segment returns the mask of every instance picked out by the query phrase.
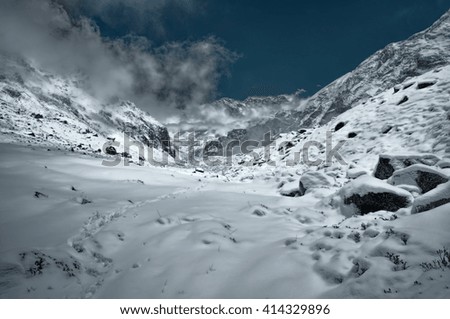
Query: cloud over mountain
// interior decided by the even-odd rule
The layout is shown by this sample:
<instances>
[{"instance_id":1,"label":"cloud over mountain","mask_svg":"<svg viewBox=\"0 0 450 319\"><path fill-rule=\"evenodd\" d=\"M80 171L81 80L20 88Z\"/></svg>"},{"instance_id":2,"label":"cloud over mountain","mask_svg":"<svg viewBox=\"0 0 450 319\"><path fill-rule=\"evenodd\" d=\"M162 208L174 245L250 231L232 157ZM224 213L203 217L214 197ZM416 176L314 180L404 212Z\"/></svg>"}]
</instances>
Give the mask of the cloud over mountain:
<instances>
[{"instance_id":1,"label":"cloud over mountain","mask_svg":"<svg viewBox=\"0 0 450 319\"><path fill-rule=\"evenodd\" d=\"M210 37L195 41L176 42L168 43L155 48L148 39L131 34L121 38L112 39L104 37L95 22L85 17L70 15L66 9L72 1L32 0L5 0L0 3L0 46L3 53L18 55L33 61L36 65L61 75L71 76L77 74L82 77L81 85L91 93L106 103L118 99L129 99L161 120L181 109L210 100L215 96L219 79L227 72L227 68L238 56L226 48L218 38ZM147 10L155 9L155 16L163 4L152 0L153 6L147 6ZM98 10L110 3L119 3L119 1L98 1L95 6ZM181 5L189 11L189 1ZM130 3L138 5L140 1L133 1Z\"/></svg>"}]
</instances>

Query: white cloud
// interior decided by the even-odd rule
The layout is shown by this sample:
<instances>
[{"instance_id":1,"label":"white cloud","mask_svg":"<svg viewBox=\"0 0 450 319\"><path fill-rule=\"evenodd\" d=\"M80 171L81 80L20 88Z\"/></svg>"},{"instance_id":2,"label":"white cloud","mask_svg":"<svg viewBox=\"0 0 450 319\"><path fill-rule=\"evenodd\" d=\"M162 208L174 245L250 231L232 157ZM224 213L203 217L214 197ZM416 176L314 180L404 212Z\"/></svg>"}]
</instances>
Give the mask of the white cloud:
<instances>
[{"instance_id":1,"label":"white cloud","mask_svg":"<svg viewBox=\"0 0 450 319\"><path fill-rule=\"evenodd\" d=\"M85 87L93 94L105 101L115 98L129 99L158 118L163 119L188 106L200 104L214 97L220 77L226 73L227 66L235 60L237 56L225 48L220 41L212 37L192 42L182 42L168 43L161 47L153 48L148 40L142 37L128 36L121 39L112 40L103 38L97 26L87 18L74 19L68 15L63 6L51 0L2 0L0 4L0 50L23 56L34 61L43 68L62 75L81 73L86 77ZM154 1L135 0L128 2L137 6L142 3L152 2L154 6L162 5L162 1ZM119 0L90 1L100 7ZM186 6L192 5L188 0Z\"/></svg>"}]
</instances>

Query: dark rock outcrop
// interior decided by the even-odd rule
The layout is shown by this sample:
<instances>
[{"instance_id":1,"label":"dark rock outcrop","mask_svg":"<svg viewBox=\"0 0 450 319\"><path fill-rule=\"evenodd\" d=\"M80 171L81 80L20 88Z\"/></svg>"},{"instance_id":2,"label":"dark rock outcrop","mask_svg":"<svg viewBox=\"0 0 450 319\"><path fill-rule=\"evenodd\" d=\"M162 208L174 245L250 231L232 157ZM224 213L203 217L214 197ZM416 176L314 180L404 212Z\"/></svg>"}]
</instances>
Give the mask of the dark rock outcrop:
<instances>
[{"instance_id":1,"label":"dark rock outcrop","mask_svg":"<svg viewBox=\"0 0 450 319\"><path fill-rule=\"evenodd\" d=\"M412 211L413 214L428 211L434 208L450 203L450 182L448 182L438 186L434 189L427 193L415 199Z\"/></svg>"},{"instance_id":2,"label":"dark rock outcrop","mask_svg":"<svg viewBox=\"0 0 450 319\"><path fill-rule=\"evenodd\" d=\"M362 196L358 194L353 195L344 199L344 204L347 205L354 204L358 209L359 215L364 215L373 212L381 211L382 210L394 212L402 208L407 207L410 203L407 197L398 195L394 193L384 192L376 193L370 192Z\"/></svg>"},{"instance_id":3,"label":"dark rock outcrop","mask_svg":"<svg viewBox=\"0 0 450 319\"><path fill-rule=\"evenodd\" d=\"M418 89L423 89L434 85L436 83L434 82L420 82L422 83L418 83L417 88Z\"/></svg>"},{"instance_id":4,"label":"dark rock outcrop","mask_svg":"<svg viewBox=\"0 0 450 319\"><path fill-rule=\"evenodd\" d=\"M111 146L109 146L105 148L105 153L109 155L117 155L117 151L115 147Z\"/></svg>"},{"instance_id":5,"label":"dark rock outcrop","mask_svg":"<svg viewBox=\"0 0 450 319\"><path fill-rule=\"evenodd\" d=\"M339 191L340 201L340 209L342 214L348 217L355 215L363 215L374 212L381 211L389 211L394 212L402 208L408 207L413 201L413 196L407 191L388 184L373 177L366 175L364 175L347 184Z\"/></svg>"},{"instance_id":6,"label":"dark rock outcrop","mask_svg":"<svg viewBox=\"0 0 450 319\"><path fill-rule=\"evenodd\" d=\"M399 105L400 105L408 101L410 99L406 96L405 96L396 104Z\"/></svg>"},{"instance_id":7,"label":"dark rock outcrop","mask_svg":"<svg viewBox=\"0 0 450 319\"><path fill-rule=\"evenodd\" d=\"M132 158L132 156L127 152L122 152L121 155L122 157L127 158ZM113 153L112 155L114 155Z\"/></svg>"},{"instance_id":8,"label":"dark rock outcrop","mask_svg":"<svg viewBox=\"0 0 450 319\"><path fill-rule=\"evenodd\" d=\"M403 155L384 155L379 155L379 160L375 169L374 176L379 179L387 179L391 177L396 170L402 169L410 166L416 164L422 164L430 166L436 165L440 160L437 156L429 154Z\"/></svg>"},{"instance_id":9,"label":"dark rock outcrop","mask_svg":"<svg viewBox=\"0 0 450 319\"><path fill-rule=\"evenodd\" d=\"M336 133L338 131L345 126L345 123L343 122L338 122L340 123L336 124L334 131L335 130Z\"/></svg>"},{"instance_id":10,"label":"dark rock outcrop","mask_svg":"<svg viewBox=\"0 0 450 319\"><path fill-rule=\"evenodd\" d=\"M394 172L393 176L389 179L389 183L393 185L410 185L419 187L422 193L426 193L432 190L441 184L445 183L449 181L449 179L446 175L432 167L420 164L416 164L400 170Z\"/></svg>"}]
</instances>

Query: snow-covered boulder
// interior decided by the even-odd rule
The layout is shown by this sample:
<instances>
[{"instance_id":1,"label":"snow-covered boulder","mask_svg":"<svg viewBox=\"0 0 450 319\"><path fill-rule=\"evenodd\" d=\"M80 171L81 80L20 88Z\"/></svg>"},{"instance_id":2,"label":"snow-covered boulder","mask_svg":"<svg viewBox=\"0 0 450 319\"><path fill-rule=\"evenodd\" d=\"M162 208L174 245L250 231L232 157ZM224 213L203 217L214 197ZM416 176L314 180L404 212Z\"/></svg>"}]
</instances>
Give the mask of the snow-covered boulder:
<instances>
[{"instance_id":1,"label":"snow-covered boulder","mask_svg":"<svg viewBox=\"0 0 450 319\"><path fill-rule=\"evenodd\" d=\"M423 195L417 198L414 202L413 208L412 209L412 213L419 213L430 210L437 207L450 203L450 182L448 182L438 186L434 189Z\"/></svg>"},{"instance_id":2,"label":"snow-covered boulder","mask_svg":"<svg viewBox=\"0 0 450 319\"><path fill-rule=\"evenodd\" d=\"M407 191L413 195L415 197L417 197L421 195L422 193L421 189L418 186L403 184L399 185L396 186Z\"/></svg>"},{"instance_id":3,"label":"snow-covered boulder","mask_svg":"<svg viewBox=\"0 0 450 319\"><path fill-rule=\"evenodd\" d=\"M334 184L334 179L328 175L322 172L318 171L308 171L302 175L299 182L299 192L301 196L305 194L309 189L318 188L328 188Z\"/></svg>"},{"instance_id":4,"label":"snow-covered boulder","mask_svg":"<svg viewBox=\"0 0 450 319\"><path fill-rule=\"evenodd\" d=\"M436 165L440 160L437 156L430 154L401 155L388 155L384 154L379 156L379 160L376 167L374 174L375 177L381 179L387 179L392 176L395 171L401 169L408 167L415 164L421 164L425 165L432 166Z\"/></svg>"},{"instance_id":5,"label":"snow-covered boulder","mask_svg":"<svg viewBox=\"0 0 450 319\"><path fill-rule=\"evenodd\" d=\"M366 170L365 170L361 168L355 167L353 168L349 168L346 175L348 179L355 179L363 175L364 175L368 174Z\"/></svg>"},{"instance_id":6,"label":"snow-covered boulder","mask_svg":"<svg viewBox=\"0 0 450 319\"><path fill-rule=\"evenodd\" d=\"M393 185L410 185L419 187L422 193L428 192L435 188L439 185L448 182L449 178L444 174L436 169L432 167L421 164L416 164L400 170L394 172L393 176L387 181Z\"/></svg>"},{"instance_id":7,"label":"snow-covered boulder","mask_svg":"<svg viewBox=\"0 0 450 319\"><path fill-rule=\"evenodd\" d=\"M281 195L291 197L295 197L300 196L299 188L299 184L295 181L293 182L289 182L285 183L281 186L279 191Z\"/></svg>"},{"instance_id":8,"label":"snow-covered boulder","mask_svg":"<svg viewBox=\"0 0 450 319\"><path fill-rule=\"evenodd\" d=\"M342 214L348 217L357 214L362 215L383 210L394 212L402 208L407 207L413 203L413 196L407 191L397 187L393 186L373 177L368 175L364 175L354 180L347 184L339 191L340 201L340 209Z\"/></svg>"},{"instance_id":9,"label":"snow-covered boulder","mask_svg":"<svg viewBox=\"0 0 450 319\"><path fill-rule=\"evenodd\" d=\"M437 163L437 166L443 169L445 169L450 168L450 158L445 158L443 159Z\"/></svg>"}]
</instances>

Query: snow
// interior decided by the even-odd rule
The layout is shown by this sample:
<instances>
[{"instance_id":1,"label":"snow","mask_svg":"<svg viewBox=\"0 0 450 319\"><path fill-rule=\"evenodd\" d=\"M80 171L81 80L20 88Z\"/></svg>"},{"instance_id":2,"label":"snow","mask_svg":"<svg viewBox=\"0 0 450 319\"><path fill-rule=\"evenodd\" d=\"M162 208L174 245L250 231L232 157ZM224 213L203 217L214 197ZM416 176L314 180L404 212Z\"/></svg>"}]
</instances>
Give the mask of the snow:
<instances>
[{"instance_id":1,"label":"snow","mask_svg":"<svg viewBox=\"0 0 450 319\"><path fill-rule=\"evenodd\" d=\"M419 213L428 210L433 207L445 204L450 202L450 182L439 185L434 189L419 197L415 200L414 205L412 209L412 213Z\"/></svg>"},{"instance_id":2,"label":"snow","mask_svg":"<svg viewBox=\"0 0 450 319\"><path fill-rule=\"evenodd\" d=\"M330 203L310 194L296 198L280 196L276 191L276 182L257 179L248 184L207 173L199 175L189 169L130 166L106 167L101 165L101 159L69 153L0 144L1 187L0 262L1 283L0 295L4 298L18 297L23 298L214 298L304 298L334 296L347 297L422 297L449 297L449 291L443 288L443 281L428 281L418 263L433 259L433 250L450 245L450 238L446 229L450 217L443 207L414 216L402 211L397 220L392 213L384 212L345 219ZM383 256L386 251L400 252L412 267L400 272L391 270L389 260ZM32 265L44 259L42 271ZM415 280L420 280L424 283L412 292ZM394 287L397 293L388 296L383 292ZM360 184L369 177L363 176L352 182ZM36 190L49 197L34 198ZM89 199L90 203L81 204L79 198ZM385 189L394 187L380 181ZM409 238L407 247L400 241ZM419 215L427 215L426 224ZM378 189L381 185L371 184Z\"/></svg>"},{"instance_id":3,"label":"snow","mask_svg":"<svg viewBox=\"0 0 450 319\"><path fill-rule=\"evenodd\" d=\"M190 172L159 168L123 167L108 168L101 166L99 159L83 158L71 154L51 153L41 150L31 150L8 145L1 145L2 183L6 181L11 185L2 194L1 255L3 265L13 265L21 271L13 277L14 287L1 291L2 297L174 297L253 296L268 297L286 294L297 296L297 284L310 288L309 292L318 290L321 286L317 274L300 279L299 265L311 263L290 251L286 243L297 235L298 222L293 223L294 217L287 211L293 201L276 195L268 185L255 185L228 183L216 178L204 179ZM76 279L68 276L49 265L42 275L27 278L26 269L18 254L32 251L37 251L62 260L76 259L82 266L82 271L76 273ZM254 205L267 205L267 216L254 216ZM81 205L74 200L82 191L93 203ZM39 199L32 197L35 191L45 193L49 198ZM267 271L275 275L268 281ZM274 255L266 259L268 249ZM18 169L28 162L26 169ZM247 282L244 287L240 284L243 280ZM78 191L70 190L73 185ZM29 285L34 288L28 293Z\"/></svg>"},{"instance_id":4,"label":"snow","mask_svg":"<svg viewBox=\"0 0 450 319\"><path fill-rule=\"evenodd\" d=\"M334 179L331 177L322 172L316 171L307 171L301 176L300 181L300 191L303 193L307 193L309 189L320 188L328 188L334 184Z\"/></svg>"},{"instance_id":5,"label":"snow","mask_svg":"<svg viewBox=\"0 0 450 319\"><path fill-rule=\"evenodd\" d=\"M446 158L444 159L443 159L437 163L437 166L443 169L450 168L450 159Z\"/></svg>"},{"instance_id":6,"label":"snow","mask_svg":"<svg viewBox=\"0 0 450 319\"><path fill-rule=\"evenodd\" d=\"M363 175L369 174L368 173L368 171L363 168L359 167L356 165L350 165L349 169L347 171L346 177L349 179L355 179Z\"/></svg>"},{"instance_id":7,"label":"snow","mask_svg":"<svg viewBox=\"0 0 450 319\"><path fill-rule=\"evenodd\" d=\"M394 212L380 211L364 215L344 214L337 200L339 191L361 194L385 190L406 196L412 201L417 189L395 187L368 175L356 176L365 171L372 174L380 154L430 154L442 158L447 154L446 119L450 94L450 66L410 80L419 83L432 80L437 84L420 90L412 86L406 89L409 100L398 107L398 96L389 90L338 116L325 126L281 134L270 147L270 156L266 158L264 149L257 149L251 154L234 156L228 165L200 166L204 173L194 173L195 167L136 165L108 167L100 165L105 158L97 154L68 153L58 140L49 148L44 140L27 138L25 115L6 113L21 129L9 134L12 127L2 125L2 140L20 144L24 141L31 147L0 144L0 297L5 298L109 298L305 298L328 297L355 298L449 298L450 290L446 287L449 271L423 269L422 264L437 258L435 251L450 246L448 204L417 214L411 214L411 206ZM327 134L340 122L346 122L345 126L332 135L332 146L342 139L345 143L339 151L346 163L323 162L314 167L307 165L298 154L309 140L326 144ZM85 134L71 133L84 128L76 117L68 117L69 131L67 125L30 119L33 130L41 136L48 122L57 130L58 137L73 143L85 138ZM334 181L326 188L317 188L300 197L283 196L280 192L296 190L301 176L312 170L324 174ZM314 148L309 151L312 158L324 158L323 150ZM417 203L438 191L440 187L415 199ZM393 263L396 254L408 267ZM380 133L387 123L393 127L387 134ZM108 131L103 138L112 136L119 138L117 132ZM350 132L358 132L355 138L347 139ZM288 141L295 145L287 149L283 147ZM46 195L36 197L36 192Z\"/></svg>"},{"instance_id":8,"label":"snow","mask_svg":"<svg viewBox=\"0 0 450 319\"><path fill-rule=\"evenodd\" d=\"M370 176L365 175L358 178L344 186L341 190L341 194L346 197L356 194L361 196L365 195L369 193L380 193L385 192L392 193L396 194L400 196L410 197L410 193L402 190L397 187L390 185L385 182Z\"/></svg>"},{"instance_id":9,"label":"snow","mask_svg":"<svg viewBox=\"0 0 450 319\"><path fill-rule=\"evenodd\" d=\"M280 186L279 185L280 190L279 191L281 195L288 196L295 196L293 197L300 195L299 190L299 184L297 180L293 180L295 181L287 182L282 182Z\"/></svg>"}]
</instances>

